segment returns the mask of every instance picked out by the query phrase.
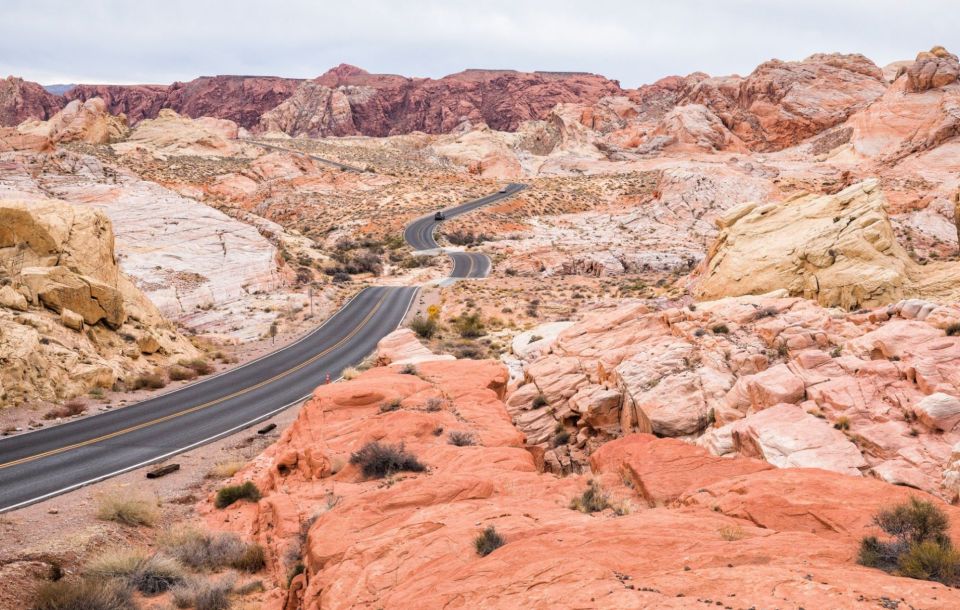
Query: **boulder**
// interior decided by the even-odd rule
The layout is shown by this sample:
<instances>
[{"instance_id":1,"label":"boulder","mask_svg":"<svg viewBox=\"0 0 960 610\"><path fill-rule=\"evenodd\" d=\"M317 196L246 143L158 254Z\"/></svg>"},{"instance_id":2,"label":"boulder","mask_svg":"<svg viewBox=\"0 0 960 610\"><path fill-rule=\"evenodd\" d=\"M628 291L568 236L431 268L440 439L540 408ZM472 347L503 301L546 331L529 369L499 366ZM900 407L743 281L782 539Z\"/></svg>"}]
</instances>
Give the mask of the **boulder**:
<instances>
[{"instance_id":1,"label":"boulder","mask_svg":"<svg viewBox=\"0 0 960 610\"><path fill-rule=\"evenodd\" d=\"M378 342L376 355L378 363L382 365L414 365L424 362L439 360L454 360L455 356L435 354L420 341L414 331L408 328L402 328L394 331L386 336Z\"/></svg>"},{"instance_id":2,"label":"boulder","mask_svg":"<svg viewBox=\"0 0 960 610\"><path fill-rule=\"evenodd\" d=\"M67 308L63 308L60 313L62 322L66 327L76 331L83 331L84 320L81 315Z\"/></svg>"},{"instance_id":3,"label":"boulder","mask_svg":"<svg viewBox=\"0 0 960 610\"><path fill-rule=\"evenodd\" d=\"M0 307L4 307L18 311L27 311L28 307L28 303L25 297L19 292L9 285L0 286Z\"/></svg>"},{"instance_id":4,"label":"boulder","mask_svg":"<svg viewBox=\"0 0 960 610\"><path fill-rule=\"evenodd\" d=\"M760 458L778 467L819 468L853 476L862 476L861 471L867 464L857 447L841 432L827 422L808 413L796 405L782 404L761 411L732 424L728 424L731 428L734 450L744 456Z\"/></svg>"},{"instance_id":5,"label":"boulder","mask_svg":"<svg viewBox=\"0 0 960 610\"><path fill-rule=\"evenodd\" d=\"M914 262L898 243L885 208L885 199L875 178L848 187L834 195L804 195L786 201L764 204L751 203L738 206L716 222L721 233L711 247L695 292L700 299L714 299L730 296L765 293L784 288L792 295L815 300L825 307L838 306L850 309L890 304L915 294L933 299L954 300L960 296L960 263L938 263L922 266Z\"/></svg>"},{"instance_id":6,"label":"boulder","mask_svg":"<svg viewBox=\"0 0 960 610\"><path fill-rule=\"evenodd\" d=\"M22 281L37 297L41 304L59 313L65 309L69 309L81 315L86 324L95 325L102 320L115 329L119 327L126 319L123 297L120 291L93 278L76 274L65 267L32 267L23 269L21 276Z\"/></svg>"},{"instance_id":7,"label":"boulder","mask_svg":"<svg viewBox=\"0 0 960 610\"><path fill-rule=\"evenodd\" d=\"M947 432L952 431L960 421L960 400L954 395L938 392L924 397L914 405L913 410L919 420L932 429Z\"/></svg>"},{"instance_id":8,"label":"boulder","mask_svg":"<svg viewBox=\"0 0 960 610\"><path fill-rule=\"evenodd\" d=\"M947 51L942 47L938 46L927 52L922 52L918 54L913 64L906 68L907 84L907 92L922 92L932 89L941 88L956 82L960 76L960 63L957 56Z\"/></svg>"}]
</instances>

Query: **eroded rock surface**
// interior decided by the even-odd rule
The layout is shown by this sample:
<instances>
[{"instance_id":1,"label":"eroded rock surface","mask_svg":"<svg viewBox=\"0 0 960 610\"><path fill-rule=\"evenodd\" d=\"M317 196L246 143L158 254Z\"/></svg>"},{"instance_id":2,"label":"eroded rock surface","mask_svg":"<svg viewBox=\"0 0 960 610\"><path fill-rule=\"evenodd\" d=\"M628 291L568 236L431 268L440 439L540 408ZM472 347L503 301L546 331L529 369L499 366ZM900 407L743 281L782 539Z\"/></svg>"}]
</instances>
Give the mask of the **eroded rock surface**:
<instances>
[{"instance_id":1,"label":"eroded rock surface","mask_svg":"<svg viewBox=\"0 0 960 610\"><path fill-rule=\"evenodd\" d=\"M916 607L951 608L960 602L958 591L934 583L898 578L854 563L860 537L874 531L870 518L880 508L923 492L815 469L775 469L759 460L719 458L682 441L635 434L609 443L594 455L593 476L622 516L611 508L589 515L568 507L587 487L587 474L560 478L539 472L537 456L523 448L500 399L507 373L491 361L424 362L419 377L376 368L349 382L321 387L283 438L237 475L236 480L254 480L265 494L258 503L237 503L222 512L203 502L206 527L237 531L265 545L271 585L261 605L276 610L371 607L537 607L541 606L689 608L691 600L745 607L782 606L872 608L890 597ZM400 473L386 480L366 480L348 457L368 441L400 443L428 468L424 473ZM474 552L474 538L491 525L504 539L505 545L482 558ZM444 438L453 429L474 435L475 445L456 447ZM286 588L287 574L300 561L304 569ZM960 510L940 503L954 523L960 523ZM400 409L383 413L378 406L395 399ZM426 408L431 398L445 401L439 411Z\"/></svg>"}]
</instances>

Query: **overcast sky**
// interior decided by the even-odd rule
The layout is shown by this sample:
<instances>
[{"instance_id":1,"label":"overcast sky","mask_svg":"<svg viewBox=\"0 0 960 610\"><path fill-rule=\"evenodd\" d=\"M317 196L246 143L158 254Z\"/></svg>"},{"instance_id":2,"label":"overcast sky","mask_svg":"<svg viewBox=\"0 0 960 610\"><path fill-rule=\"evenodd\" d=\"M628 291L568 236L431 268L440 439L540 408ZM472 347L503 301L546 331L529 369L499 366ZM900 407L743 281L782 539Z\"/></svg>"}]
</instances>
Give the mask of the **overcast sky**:
<instances>
[{"instance_id":1,"label":"overcast sky","mask_svg":"<svg viewBox=\"0 0 960 610\"><path fill-rule=\"evenodd\" d=\"M42 83L167 83L215 73L313 77L340 63L350 63L374 72L437 77L467 68L509 68L521 70L569 70L601 73L631 88L667 75L702 71L714 74L747 73L769 57L795 61L815 52L861 52L881 65L913 56L937 43L960 52L960 7L957 0L729 0L591 1L539 0L368 0L362 1L256 0L84 0L80 1L0 0L0 78L11 74Z\"/></svg>"}]
</instances>

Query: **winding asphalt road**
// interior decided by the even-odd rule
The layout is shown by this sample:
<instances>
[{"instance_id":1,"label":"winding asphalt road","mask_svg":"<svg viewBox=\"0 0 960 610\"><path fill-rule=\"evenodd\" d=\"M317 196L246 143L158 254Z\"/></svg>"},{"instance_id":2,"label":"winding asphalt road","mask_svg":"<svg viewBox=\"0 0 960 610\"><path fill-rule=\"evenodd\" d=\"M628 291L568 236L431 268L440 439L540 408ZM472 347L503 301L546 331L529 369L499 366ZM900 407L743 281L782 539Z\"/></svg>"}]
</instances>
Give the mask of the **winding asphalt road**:
<instances>
[{"instance_id":1,"label":"winding asphalt road","mask_svg":"<svg viewBox=\"0 0 960 610\"><path fill-rule=\"evenodd\" d=\"M291 344L247 364L134 405L0 440L0 513L13 510L181 453L251 426L305 400L326 377L338 378L343 369L359 362L374 350L379 340L400 326L419 290L415 287L370 287L363 290L322 325ZM490 261L485 255L473 253L452 253L455 277L484 277L490 270ZM411 222L404 236L416 250L438 247L432 236L437 224L431 215ZM523 185L511 184L505 193L498 193L445 210L448 218L509 197L522 189Z\"/></svg>"},{"instance_id":2,"label":"winding asphalt road","mask_svg":"<svg viewBox=\"0 0 960 610\"><path fill-rule=\"evenodd\" d=\"M491 260L482 253L447 251L448 256L452 259L453 267L450 278L480 278L488 276L491 268ZM442 221L435 220L432 213L416 219L406 226L404 238L416 251L426 251L440 249L434 237L436 229ZM445 218L449 219L501 200L509 199L525 188L524 184L510 183L502 191L460 205L442 210Z\"/></svg>"}]
</instances>

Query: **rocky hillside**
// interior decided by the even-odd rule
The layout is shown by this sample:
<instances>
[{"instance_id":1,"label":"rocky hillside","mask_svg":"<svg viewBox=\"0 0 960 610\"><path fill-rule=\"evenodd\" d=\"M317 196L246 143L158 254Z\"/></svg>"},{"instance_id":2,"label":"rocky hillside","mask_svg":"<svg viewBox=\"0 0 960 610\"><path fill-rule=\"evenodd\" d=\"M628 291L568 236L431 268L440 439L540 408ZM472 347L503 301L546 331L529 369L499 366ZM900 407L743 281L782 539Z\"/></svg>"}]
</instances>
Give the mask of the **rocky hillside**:
<instances>
[{"instance_id":1,"label":"rocky hillside","mask_svg":"<svg viewBox=\"0 0 960 610\"><path fill-rule=\"evenodd\" d=\"M447 133L465 121L482 122L497 130L515 131L522 121L545 118L557 103L576 102L589 104L620 91L618 83L597 75L576 73L523 73L507 70L469 70L437 79L418 79L387 75L374 75L353 66L341 65L314 80L303 83L290 99L264 115L260 122L260 131L279 131L294 135L324 136L358 135L383 136L421 131L428 133Z\"/></svg>"},{"instance_id":2,"label":"rocky hillside","mask_svg":"<svg viewBox=\"0 0 960 610\"><path fill-rule=\"evenodd\" d=\"M127 381L176 359L197 357L197 350L169 324L144 294L118 269L112 225L104 213L55 200L22 200L0 199L0 363L0 406L8 406L35 399L56 400L81 395L94 388L110 388L118 381Z\"/></svg>"},{"instance_id":3,"label":"rocky hillside","mask_svg":"<svg viewBox=\"0 0 960 610\"><path fill-rule=\"evenodd\" d=\"M494 362L454 361L374 369L349 382L320 387L281 439L234 478L234 482L252 480L264 494L258 502L238 502L225 509L215 509L212 499L202 505L206 528L231 530L253 538L266 548L269 584L260 607L279 610L376 607L549 607L561 602L572 607L822 607L873 608L894 603L927 608L949 608L960 604L960 592L942 585L896 577L854 563L861 536L875 531L870 517L880 508L924 493L876 480L814 469L779 469L754 458L719 458L690 443L632 433L595 451L584 473L560 478L542 471L542 454L525 448L504 407L507 371ZM370 456L372 442L397 452L402 466L384 479ZM960 510L934 500L960 525Z\"/></svg>"},{"instance_id":4,"label":"rocky hillside","mask_svg":"<svg viewBox=\"0 0 960 610\"><path fill-rule=\"evenodd\" d=\"M435 79L373 74L345 63L312 80L243 76L203 77L170 85L77 85L59 97L21 79L8 78L0 92L0 125L13 126L27 119L46 120L70 101L102 98L113 115L124 114L131 124L157 116L164 107L191 118L207 116L232 120L245 129L307 136L352 135L383 136L415 132L448 133L467 121L501 131L515 131L527 120L543 120L559 104L576 104L584 107L579 118L585 126L602 134L609 145L646 151L670 149L777 151L832 129L882 96L902 76L910 93L946 87L957 81L957 58L941 47L935 47L899 71L884 71L862 55L816 54L800 61L771 60L760 65L749 76L709 76L703 73L668 77L635 90L622 89L616 81L588 73L520 72L509 70L469 70Z\"/></svg>"},{"instance_id":5,"label":"rocky hillside","mask_svg":"<svg viewBox=\"0 0 960 610\"><path fill-rule=\"evenodd\" d=\"M206 116L230 120L247 129L254 127L263 113L281 103L293 93L301 81L297 79L274 77L232 76L199 77L189 82L177 82L167 86L138 85L134 86L102 85L78 85L64 95L67 100L85 100L98 97L105 100L111 112L115 114L124 113L133 124L147 118L155 118L164 107L193 119Z\"/></svg>"}]
</instances>

